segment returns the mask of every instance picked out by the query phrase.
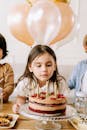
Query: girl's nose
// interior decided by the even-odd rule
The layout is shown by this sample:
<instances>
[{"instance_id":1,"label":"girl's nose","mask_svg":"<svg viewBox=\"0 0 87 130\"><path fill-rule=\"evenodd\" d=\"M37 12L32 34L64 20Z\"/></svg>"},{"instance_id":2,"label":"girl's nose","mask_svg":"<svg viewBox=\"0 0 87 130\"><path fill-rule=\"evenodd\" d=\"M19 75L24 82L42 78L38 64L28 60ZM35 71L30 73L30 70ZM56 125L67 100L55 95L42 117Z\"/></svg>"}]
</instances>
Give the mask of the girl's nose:
<instances>
[{"instance_id":1,"label":"girl's nose","mask_svg":"<svg viewBox=\"0 0 87 130\"><path fill-rule=\"evenodd\" d=\"M45 71L47 70L47 68L44 64L44 66L42 66L42 70Z\"/></svg>"}]
</instances>

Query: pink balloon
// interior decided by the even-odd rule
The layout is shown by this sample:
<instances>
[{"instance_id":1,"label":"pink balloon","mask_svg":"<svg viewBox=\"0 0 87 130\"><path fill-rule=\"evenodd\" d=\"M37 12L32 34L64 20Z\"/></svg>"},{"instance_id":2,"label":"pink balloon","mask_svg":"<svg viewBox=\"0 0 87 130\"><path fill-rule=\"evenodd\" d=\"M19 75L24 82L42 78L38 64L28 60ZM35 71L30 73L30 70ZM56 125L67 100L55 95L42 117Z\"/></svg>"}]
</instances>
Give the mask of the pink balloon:
<instances>
[{"instance_id":1,"label":"pink balloon","mask_svg":"<svg viewBox=\"0 0 87 130\"><path fill-rule=\"evenodd\" d=\"M30 11L27 18L27 24L29 32L37 44L48 44L55 38L59 31L61 26L61 15L59 10L57 6L53 2L45 0L41 1L36 2L36 4L34 4L30 10Z\"/></svg>"},{"instance_id":2,"label":"pink balloon","mask_svg":"<svg viewBox=\"0 0 87 130\"><path fill-rule=\"evenodd\" d=\"M50 43L53 44L57 42L60 41L68 36L72 30L74 26L75 22L75 17L74 13L72 9L68 4L61 2L55 4L57 5L57 6L60 10L62 19L61 23L61 27L59 32L55 38L56 39L52 39L54 40Z\"/></svg>"},{"instance_id":3,"label":"pink balloon","mask_svg":"<svg viewBox=\"0 0 87 130\"><path fill-rule=\"evenodd\" d=\"M34 41L30 34L29 34L26 23L26 19L30 9L31 8L29 4L23 3L22 4L18 4L12 7L10 10L9 14L7 18L9 29L12 35L18 40L24 43L25 44L30 45L28 46L32 46L34 43Z\"/></svg>"}]
</instances>

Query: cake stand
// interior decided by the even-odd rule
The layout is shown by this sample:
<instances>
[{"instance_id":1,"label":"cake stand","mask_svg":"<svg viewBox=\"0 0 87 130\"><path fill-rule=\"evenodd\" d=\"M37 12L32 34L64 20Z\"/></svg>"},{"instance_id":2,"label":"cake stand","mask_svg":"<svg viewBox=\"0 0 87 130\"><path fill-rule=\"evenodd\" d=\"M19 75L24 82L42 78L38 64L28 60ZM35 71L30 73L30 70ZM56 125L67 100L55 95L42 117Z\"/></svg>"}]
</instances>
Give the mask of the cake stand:
<instances>
[{"instance_id":1,"label":"cake stand","mask_svg":"<svg viewBox=\"0 0 87 130\"><path fill-rule=\"evenodd\" d=\"M22 105L22 107L20 108L20 112L19 113L24 116L28 118L30 118L38 120L36 124L35 125L36 130L60 130L61 128L61 124L57 122L63 120L67 120L71 118L76 115L76 109L69 105L66 106L66 112L64 116L62 116L58 114L39 114L35 112L31 112L28 107L28 104L26 104Z\"/></svg>"}]
</instances>

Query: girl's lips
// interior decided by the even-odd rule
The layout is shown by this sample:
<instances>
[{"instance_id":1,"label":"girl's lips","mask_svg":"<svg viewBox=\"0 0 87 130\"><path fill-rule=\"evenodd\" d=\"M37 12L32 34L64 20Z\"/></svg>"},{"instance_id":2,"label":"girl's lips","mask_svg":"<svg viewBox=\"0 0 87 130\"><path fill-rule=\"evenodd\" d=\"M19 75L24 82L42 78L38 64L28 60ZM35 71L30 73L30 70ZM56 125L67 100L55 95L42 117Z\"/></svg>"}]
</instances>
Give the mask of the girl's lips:
<instances>
[{"instance_id":1,"label":"girl's lips","mask_svg":"<svg viewBox=\"0 0 87 130\"><path fill-rule=\"evenodd\" d=\"M43 77L47 77L49 75L47 74L43 74L39 76Z\"/></svg>"}]
</instances>

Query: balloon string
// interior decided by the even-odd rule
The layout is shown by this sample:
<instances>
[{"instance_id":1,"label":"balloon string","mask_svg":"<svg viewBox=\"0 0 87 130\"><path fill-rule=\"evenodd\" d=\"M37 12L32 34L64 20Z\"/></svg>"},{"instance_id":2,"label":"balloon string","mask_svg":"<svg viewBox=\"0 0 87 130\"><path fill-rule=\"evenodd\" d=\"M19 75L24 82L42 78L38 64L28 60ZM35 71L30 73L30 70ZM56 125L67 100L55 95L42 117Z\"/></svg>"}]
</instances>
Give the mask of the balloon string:
<instances>
[{"instance_id":1,"label":"balloon string","mask_svg":"<svg viewBox=\"0 0 87 130\"><path fill-rule=\"evenodd\" d=\"M28 5L32 6L32 2L31 4L30 0L25 0L30 4Z\"/></svg>"}]
</instances>

